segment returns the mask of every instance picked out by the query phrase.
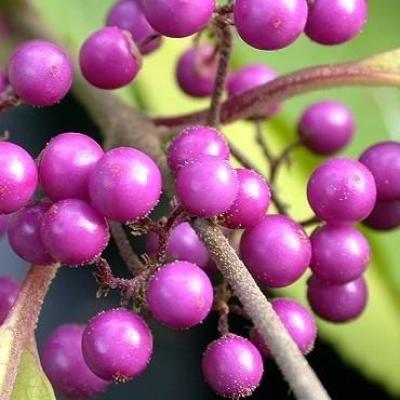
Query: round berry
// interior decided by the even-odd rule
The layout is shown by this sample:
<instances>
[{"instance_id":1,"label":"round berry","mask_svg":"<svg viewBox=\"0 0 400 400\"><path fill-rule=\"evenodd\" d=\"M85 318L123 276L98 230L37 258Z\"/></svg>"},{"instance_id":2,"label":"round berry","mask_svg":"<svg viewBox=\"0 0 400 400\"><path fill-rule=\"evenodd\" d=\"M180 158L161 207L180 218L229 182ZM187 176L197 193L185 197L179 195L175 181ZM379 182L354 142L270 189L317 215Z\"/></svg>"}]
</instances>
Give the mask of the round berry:
<instances>
[{"instance_id":1,"label":"round berry","mask_svg":"<svg viewBox=\"0 0 400 400\"><path fill-rule=\"evenodd\" d=\"M197 216L210 218L222 214L228 210L238 195L239 187L239 183L236 172L230 165L228 161L208 156L203 156L189 162L178 171L176 181L176 191L180 200L187 211Z\"/></svg>"},{"instance_id":2,"label":"round berry","mask_svg":"<svg viewBox=\"0 0 400 400\"><path fill-rule=\"evenodd\" d=\"M206 26L210 19L214 10L215 4L214 0L147 0L143 2L145 15L149 23L156 31L165 36L177 38L189 36L202 30Z\"/></svg>"},{"instance_id":3,"label":"round berry","mask_svg":"<svg viewBox=\"0 0 400 400\"><path fill-rule=\"evenodd\" d=\"M306 0L236 0L234 4L234 19L236 28L240 36L246 43L255 48L262 50L277 50L286 47L295 41L303 31L307 20L307 15L308 9Z\"/></svg>"},{"instance_id":4,"label":"round berry","mask_svg":"<svg viewBox=\"0 0 400 400\"><path fill-rule=\"evenodd\" d=\"M94 209L87 203L81 200L75 199L66 199L53 204L43 217L41 228L41 236L44 245L48 250L53 259L67 265L76 266L91 263L100 255L107 245L109 238L108 226L106 220Z\"/></svg>"},{"instance_id":5,"label":"round berry","mask_svg":"<svg viewBox=\"0 0 400 400\"><path fill-rule=\"evenodd\" d=\"M8 314L15 302L19 293L21 286L19 282L12 278L7 276L1 276L0 279L0 326L4 322Z\"/></svg>"},{"instance_id":6,"label":"round berry","mask_svg":"<svg viewBox=\"0 0 400 400\"><path fill-rule=\"evenodd\" d=\"M176 75L177 81L182 91L190 96L197 97L204 97L211 96L214 90L215 81L217 74L219 59L218 53L215 52L214 46L202 44L186 50L179 59L177 64Z\"/></svg>"},{"instance_id":7,"label":"round berry","mask_svg":"<svg viewBox=\"0 0 400 400\"><path fill-rule=\"evenodd\" d=\"M307 297L313 311L320 317L328 321L335 322L346 322L357 318L364 310L366 306L368 297L366 281L363 277L357 279L357 280L342 284L334 284L323 282L314 276L308 281Z\"/></svg>"},{"instance_id":8,"label":"round berry","mask_svg":"<svg viewBox=\"0 0 400 400\"><path fill-rule=\"evenodd\" d=\"M350 224L363 220L370 214L374 206L376 198L376 187L374 179L371 173L364 165L357 161L343 158L336 158L327 161L317 168L313 173L308 181L307 192L308 200L311 207L317 216L321 219L333 225Z\"/></svg>"},{"instance_id":9,"label":"round berry","mask_svg":"<svg viewBox=\"0 0 400 400\"><path fill-rule=\"evenodd\" d=\"M295 282L304 273L310 262L311 256L311 246L308 238L301 225L282 215L270 215L265 217L261 222L252 228L246 230L241 238L240 247L240 253L243 260L246 265L255 278L267 286L276 288L287 286Z\"/></svg>"},{"instance_id":10,"label":"round berry","mask_svg":"<svg viewBox=\"0 0 400 400\"><path fill-rule=\"evenodd\" d=\"M231 97L237 96L247 91L267 83L277 78L278 75L275 70L263 64L252 64L243 67L230 76L227 82L228 95ZM262 118L271 117L277 113L281 108L280 104L273 104L266 107L265 111L262 112L253 116L254 117Z\"/></svg>"},{"instance_id":11,"label":"round berry","mask_svg":"<svg viewBox=\"0 0 400 400\"><path fill-rule=\"evenodd\" d=\"M147 54L157 49L161 43L161 36L157 34L155 30L150 26L144 14L143 6L141 0L120 0L111 8L108 14L106 22L108 26L116 26L123 30L127 31L131 34L133 39L140 50L141 54Z\"/></svg>"},{"instance_id":12,"label":"round berry","mask_svg":"<svg viewBox=\"0 0 400 400\"><path fill-rule=\"evenodd\" d=\"M203 270L196 265L185 261L176 261L164 265L156 272L150 281L147 292L147 300L151 311L155 319L172 328L179 329L186 329L194 326L200 323L206 318L210 311L213 303L213 287L208 277Z\"/></svg>"},{"instance_id":13,"label":"round berry","mask_svg":"<svg viewBox=\"0 0 400 400\"><path fill-rule=\"evenodd\" d=\"M381 231L388 231L400 227L400 198L399 200L383 201L377 201L371 214L362 222L367 226L373 229Z\"/></svg>"},{"instance_id":14,"label":"round berry","mask_svg":"<svg viewBox=\"0 0 400 400\"><path fill-rule=\"evenodd\" d=\"M228 228L235 229L239 228L246 229L254 226L261 222L265 215L270 203L271 193L268 185L264 178L252 170L248 169L237 169L237 175L239 182L239 191L235 201L225 215L225 224Z\"/></svg>"},{"instance_id":15,"label":"round berry","mask_svg":"<svg viewBox=\"0 0 400 400\"><path fill-rule=\"evenodd\" d=\"M9 216L0 214L0 239L5 232L6 232L8 223L8 217Z\"/></svg>"},{"instance_id":16,"label":"round berry","mask_svg":"<svg viewBox=\"0 0 400 400\"><path fill-rule=\"evenodd\" d=\"M352 281L360 277L364 272L370 261L371 253L370 247L368 242L361 232L350 226L332 226L328 225L320 228L313 232L311 236L312 254L311 268L315 276L319 279L327 282L340 284Z\"/></svg>"},{"instance_id":17,"label":"round berry","mask_svg":"<svg viewBox=\"0 0 400 400\"><path fill-rule=\"evenodd\" d=\"M153 346L153 340L151 332L147 325L139 316L132 312L125 309L120 308L102 312L95 317L90 321L83 334L82 343L82 349L84 358L90 369L97 375L102 378L107 380L124 381L131 379L142 373L149 363L151 358Z\"/></svg>"},{"instance_id":18,"label":"round berry","mask_svg":"<svg viewBox=\"0 0 400 400\"><path fill-rule=\"evenodd\" d=\"M305 110L299 122L298 129L300 139L303 145L316 154L325 155L332 154L342 149L349 144L353 136L355 129L355 123L352 113L348 107L342 103L335 101L320 101L312 105Z\"/></svg>"},{"instance_id":19,"label":"round berry","mask_svg":"<svg viewBox=\"0 0 400 400\"><path fill-rule=\"evenodd\" d=\"M93 85L99 88L106 89L116 89L124 86L131 82L136 76L142 65L140 53L128 32L122 30L117 27L105 27L95 32L85 41L80 50L79 60L82 73L85 78Z\"/></svg>"},{"instance_id":20,"label":"round berry","mask_svg":"<svg viewBox=\"0 0 400 400\"><path fill-rule=\"evenodd\" d=\"M323 45L335 45L344 43L352 39L360 33L367 20L368 13L366 0L317 0L310 2L309 11L305 32L310 39Z\"/></svg>"},{"instance_id":21,"label":"round berry","mask_svg":"<svg viewBox=\"0 0 400 400\"><path fill-rule=\"evenodd\" d=\"M85 398L94 396L105 391L109 383L95 375L89 368L85 362L82 353L81 345L84 326L73 324L66 324L60 326L52 332L45 342L41 352L41 362L44 370L52 385L60 392L64 395L70 398Z\"/></svg>"},{"instance_id":22,"label":"round berry","mask_svg":"<svg viewBox=\"0 0 400 400\"><path fill-rule=\"evenodd\" d=\"M92 204L99 212L109 219L121 222L133 221L150 213L157 204L161 195L162 181L160 170L153 160L144 153L136 149L128 147L120 147L108 151L97 163L91 175L89 182L89 191Z\"/></svg>"},{"instance_id":23,"label":"round berry","mask_svg":"<svg viewBox=\"0 0 400 400\"><path fill-rule=\"evenodd\" d=\"M88 185L90 175L96 163L104 154L102 149L91 137L78 133L63 133L53 138L42 152L39 159L39 177L41 186L48 196L50 198L55 201L71 198L75 198L83 200L89 200ZM68 177L68 183L64 182L66 177Z\"/></svg>"},{"instance_id":24,"label":"round berry","mask_svg":"<svg viewBox=\"0 0 400 400\"><path fill-rule=\"evenodd\" d=\"M15 253L27 262L38 265L48 265L54 263L53 259L50 255L47 249L43 244L40 231L42 222L44 215L50 207L52 203L43 201L35 204L24 207L11 217L8 228L8 239L11 246Z\"/></svg>"},{"instance_id":25,"label":"round berry","mask_svg":"<svg viewBox=\"0 0 400 400\"><path fill-rule=\"evenodd\" d=\"M197 265L203 269L208 270L210 259L208 252L205 246L201 241L191 226L188 222L184 222L175 226L172 230L168 238L167 251L167 261L173 261L177 260L186 261ZM158 252L159 240L157 235L153 233L149 233L146 245L146 250L148 254L154 254Z\"/></svg>"},{"instance_id":26,"label":"round berry","mask_svg":"<svg viewBox=\"0 0 400 400\"><path fill-rule=\"evenodd\" d=\"M25 42L16 49L9 60L8 69L8 76L11 86L19 97L26 103L36 106L50 106L62 100L69 90L72 84L73 74L71 63L65 52L54 44L45 41L35 40L33 41Z\"/></svg>"},{"instance_id":27,"label":"round berry","mask_svg":"<svg viewBox=\"0 0 400 400\"><path fill-rule=\"evenodd\" d=\"M378 200L400 200L400 142L382 142L370 147L361 155L360 160L371 172L375 180L377 191L377 196Z\"/></svg>"},{"instance_id":28,"label":"round berry","mask_svg":"<svg viewBox=\"0 0 400 400\"><path fill-rule=\"evenodd\" d=\"M277 298L272 301L272 307L279 317L281 321L300 350L304 354L308 354L313 349L317 333L317 327L314 319L309 310L295 300L286 298ZM262 336L255 328L252 332L251 340L260 351L266 358L270 357L271 353L269 348Z\"/></svg>"},{"instance_id":29,"label":"round berry","mask_svg":"<svg viewBox=\"0 0 400 400\"><path fill-rule=\"evenodd\" d=\"M10 142L0 141L0 163L1 167L0 174L0 213L8 214L16 211L26 205L30 200L36 189L38 181L38 176L36 164L30 155L21 147Z\"/></svg>"},{"instance_id":30,"label":"round berry","mask_svg":"<svg viewBox=\"0 0 400 400\"><path fill-rule=\"evenodd\" d=\"M225 138L220 132L213 128L205 126L192 126L184 130L177 136L173 140L168 150L168 165L172 171L177 171L180 167L184 166L187 161L197 158L202 155L211 156L224 160L229 160L230 152L229 146Z\"/></svg>"},{"instance_id":31,"label":"round berry","mask_svg":"<svg viewBox=\"0 0 400 400\"><path fill-rule=\"evenodd\" d=\"M218 339L209 344L203 356L202 363L202 368L204 377L208 385L220 396L232 398L241 398L250 396L259 385L264 371L262 358L256 347L248 340L237 335L229 334Z\"/></svg>"}]
</instances>

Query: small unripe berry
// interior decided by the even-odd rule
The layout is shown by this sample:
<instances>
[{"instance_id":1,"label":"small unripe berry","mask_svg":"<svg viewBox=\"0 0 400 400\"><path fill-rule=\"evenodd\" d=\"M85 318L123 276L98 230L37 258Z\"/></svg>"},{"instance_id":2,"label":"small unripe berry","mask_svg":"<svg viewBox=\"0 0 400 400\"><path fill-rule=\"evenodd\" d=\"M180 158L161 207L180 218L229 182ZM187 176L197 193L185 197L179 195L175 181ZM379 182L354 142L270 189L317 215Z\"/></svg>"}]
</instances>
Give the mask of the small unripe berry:
<instances>
[{"instance_id":1,"label":"small unripe berry","mask_svg":"<svg viewBox=\"0 0 400 400\"><path fill-rule=\"evenodd\" d=\"M367 226L375 230L384 231L388 231L400 227L400 198L399 200L381 201L377 201L370 215L362 222Z\"/></svg>"},{"instance_id":2,"label":"small unripe berry","mask_svg":"<svg viewBox=\"0 0 400 400\"><path fill-rule=\"evenodd\" d=\"M36 106L50 106L62 100L70 89L72 83L73 75L71 62L64 51L52 43L38 40L25 42L16 49L9 60L8 69L8 76L11 86L19 97L26 103Z\"/></svg>"},{"instance_id":3,"label":"small unripe berry","mask_svg":"<svg viewBox=\"0 0 400 400\"><path fill-rule=\"evenodd\" d=\"M21 286L19 282L12 278L7 276L1 276L0 279L0 326L4 322L8 314L15 302L19 293Z\"/></svg>"}]
</instances>

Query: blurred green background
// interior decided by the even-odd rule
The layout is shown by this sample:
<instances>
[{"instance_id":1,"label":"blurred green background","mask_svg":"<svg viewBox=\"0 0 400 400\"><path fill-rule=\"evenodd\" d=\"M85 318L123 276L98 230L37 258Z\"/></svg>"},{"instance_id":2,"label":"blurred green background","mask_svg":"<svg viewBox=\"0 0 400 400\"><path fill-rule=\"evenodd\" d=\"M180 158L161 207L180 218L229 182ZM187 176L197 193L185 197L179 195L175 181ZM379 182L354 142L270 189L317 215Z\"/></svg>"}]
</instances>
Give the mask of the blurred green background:
<instances>
[{"instance_id":1,"label":"blurred green background","mask_svg":"<svg viewBox=\"0 0 400 400\"><path fill-rule=\"evenodd\" d=\"M365 391L367 398L400 398L400 271L399 254L400 232L377 233L364 229L373 248L373 261L368 273L370 300L365 314L357 321L344 325L337 325L319 322L320 337L323 343L318 344L310 358L318 373L337 395L333 398L348 399ZM278 116L265 123L265 132L276 153L296 138L296 122L303 108L315 100L325 98L341 100L350 106L357 120L357 133L353 142L343 155L357 158L368 145L382 140L400 140L400 93L397 89L364 87L322 91L298 97L287 102ZM400 0L369 0L369 19L366 29L359 37L348 44L335 47L323 47L302 38L289 48L278 52L261 52L250 48L237 38L233 60L234 69L251 62L263 62L273 67L282 74L309 66L356 59L400 46ZM201 382L199 359L206 342L215 336L215 325L213 320L209 326L195 329L193 333L175 333L156 326L157 335L156 356L148 373L129 385L115 387L104 399L125 399L129 395L137 398L164 399L214 398ZM180 53L191 44L191 39L166 39L159 51L145 58L143 68L137 81L129 87L115 92L127 103L157 115L179 114L206 107L207 101L198 101L187 97L178 90L174 77L176 60ZM48 138L64 130L73 130L98 135L95 126L72 98L64 103L47 110L34 110L24 107L10 113L0 120L0 129L10 129L14 139L31 148L35 155ZM89 271L62 271L51 291L39 332L42 338L59 322L75 320L85 321L96 309L107 307L113 300L101 301L94 306L94 283ZM76 52L85 37L104 24L105 15L113 0L33 0L34 4L46 21L68 46ZM299 149L294 155L294 161L290 170L285 167L279 176L278 188L291 205L291 213L301 220L311 215L305 196L306 178L321 159ZM248 122L240 122L224 128L224 133L248 152L261 168L267 169L262 153L255 144L253 128ZM273 398L286 398L287 391L274 367L270 363L265 385L256 398L274 393ZM306 278L287 289L276 291L277 295L295 296L304 301ZM8 269L12 266L13 272L22 276L22 268L3 244ZM345 387L339 390L340 380Z\"/></svg>"}]
</instances>

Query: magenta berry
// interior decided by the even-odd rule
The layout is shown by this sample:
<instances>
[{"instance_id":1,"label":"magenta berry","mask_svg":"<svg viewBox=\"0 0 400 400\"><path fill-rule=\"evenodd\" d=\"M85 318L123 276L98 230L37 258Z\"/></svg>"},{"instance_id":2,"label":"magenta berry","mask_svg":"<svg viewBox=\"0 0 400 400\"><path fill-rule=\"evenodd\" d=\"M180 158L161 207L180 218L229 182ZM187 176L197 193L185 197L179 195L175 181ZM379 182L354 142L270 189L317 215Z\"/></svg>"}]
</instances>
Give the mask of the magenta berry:
<instances>
[{"instance_id":1,"label":"magenta berry","mask_svg":"<svg viewBox=\"0 0 400 400\"><path fill-rule=\"evenodd\" d=\"M163 265L154 275L149 284L147 294L147 300L151 311L155 319L172 328L179 329L186 329L194 326L202 322L207 316L211 309L213 302L213 287L208 277L202 269L196 265L185 261L177 261Z\"/></svg>"},{"instance_id":2,"label":"magenta berry","mask_svg":"<svg viewBox=\"0 0 400 400\"><path fill-rule=\"evenodd\" d=\"M384 231L388 231L400 227L400 198L399 200L383 201L377 201L370 215L362 222L367 226L375 230Z\"/></svg>"},{"instance_id":3,"label":"magenta berry","mask_svg":"<svg viewBox=\"0 0 400 400\"><path fill-rule=\"evenodd\" d=\"M318 43L325 45L335 45L344 43L352 39L360 33L367 20L368 9L366 0L316 0L309 3L309 12L305 32L309 38Z\"/></svg>"},{"instance_id":4,"label":"magenta berry","mask_svg":"<svg viewBox=\"0 0 400 400\"><path fill-rule=\"evenodd\" d=\"M48 265L54 263L53 259L50 255L47 249L43 244L40 231L42 222L44 215L51 206L50 202L43 201L35 204L24 207L11 217L8 228L8 240L14 252L27 262L38 265Z\"/></svg>"},{"instance_id":5,"label":"magenta berry","mask_svg":"<svg viewBox=\"0 0 400 400\"><path fill-rule=\"evenodd\" d=\"M33 195L36 189L38 181L38 176L36 164L30 155L21 147L12 143L0 141L0 163L1 167L0 172L0 214L8 214L16 211L27 204Z\"/></svg>"},{"instance_id":6,"label":"magenta berry","mask_svg":"<svg viewBox=\"0 0 400 400\"><path fill-rule=\"evenodd\" d=\"M364 272L370 261L371 251L367 240L360 231L350 226L331 226L327 225L318 229L311 235L312 255L311 268L315 276L322 281L333 283L344 283L352 281L360 277Z\"/></svg>"},{"instance_id":7,"label":"magenta berry","mask_svg":"<svg viewBox=\"0 0 400 400\"><path fill-rule=\"evenodd\" d=\"M268 215L261 222L252 228L246 230L243 235L240 244L240 253L243 260L246 265L255 278L267 286L276 288L286 286L295 282L305 271L309 264L311 257L311 246L308 238L301 225L282 215Z\"/></svg>"},{"instance_id":8,"label":"magenta berry","mask_svg":"<svg viewBox=\"0 0 400 400\"><path fill-rule=\"evenodd\" d=\"M272 301L272 307L279 317L281 321L300 350L304 354L308 354L313 349L317 333L317 327L314 318L308 309L295 300L287 298L277 298ZM253 329L251 340L266 358L271 356L270 350L259 332Z\"/></svg>"},{"instance_id":9,"label":"magenta berry","mask_svg":"<svg viewBox=\"0 0 400 400\"><path fill-rule=\"evenodd\" d=\"M55 201L71 198L75 198L83 200L89 200L88 185L89 177L96 163L104 154L102 149L91 137L78 133L63 133L53 138L42 152L39 161L39 175L40 183L43 189L50 198ZM67 176L68 181L65 180Z\"/></svg>"},{"instance_id":10,"label":"magenta berry","mask_svg":"<svg viewBox=\"0 0 400 400\"><path fill-rule=\"evenodd\" d=\"M143 6L141 0L120 0L109 11L106 22L108 26L116 26L121 29L127 31L131 34L134 41L142 54L147 54L157 49L161 43L161 38L149 24L144 14Z\"/></svg>"},{"instance_id":11,"label":"magenta berry","mask_svg":"<svg viewBox=\"0 0 400 400\"><path fill-rule=\"evenodd\" d=\"M140 53L128 32L122 30L117 27L106 27L97 31L90 36L81 47L79 58L82 73L87 80L94 86L104 89L116 89L124 86L131 82L137 75L141 67L141 57Z\"/></svg>"},{"instance_id":12,"label":"magenta berry","mask_svg":"<svg viewBox=\"0 0 400 400\"><path fill-rule=\"evenodd\" d=\"M229 146L225 138L220 132L213 128L205 126L192 126L182 131L172 142L168 150L168 164L172 171L177 171L180 167L184 166L187 161L197 158L202 155L211 156L224 160L229 160L230 152Z\"/></svg>"},{"instance_id":13,"label":"magenta berry","mask_svg":"<svg viewBox=\"0 0 400 400\"><path fill-rule=\"evenodd\" d=\"M400 200L400 142L382 142L370 147L361 155L360 160L371 172L374 177L377 189L377 196L378 200Z\"/></svg>"},{"instance_id":14,"label":"magenta berry","mask_svg":"<svg viewBox=\"0 0 400 400\"><path fill-rule=\"evenodd\" d=\"M202 368L204 377L208 385L220 396L232 398L243 398L251 395L255 389L259 386L264 370L262 357L256 347L248 340L237 335L229 334L218 339L209 344L203 356L202 363Z\"/></svg>"},{"instance_id":15,"label":"magenta berry","mask_svg":"<svg viewBox=\"0 0 400 400\"><path fill-rule=\"evenodd\" d=\"M11 309L15 302L19 293L21 285L19 282L12 278L7 276L1 276L0 279L0 326L4 322Z\"/></svg>"},{"instance_id":16,"label":"magenta berry","mask_svg":"<svg viewBox=\"0 0 400 400\"><path fill-rule=\"evenodd\" d=\"M308 283L307 296L312 309L320 317L328 321L335 322L346 322L359 317L366 307L368 295L366 282L363 277L357 279L357 280L342 284L332 284L324 282L313 276Z\"/></svg>"},{"instance_id":17,"label":"magenta berry","mask_svg":"<svg viewBox=\"0 0 400 400\"><path fill-rule=\"evenodd\" d=\"M176 75L177 81L182 91L191 96L196 97L204 97L211 96L214 89L218 66L219 58L215 50L214 46L201 44L186 50L179 59L177 64Z\"/></svg>"},{"instance_id":18,"label":"magenta berry","mask_svg":"<svg viewBox=\"0 0 400 400\"><path fill-rule=\"evenodd\" d=\"M311 176L308 182L307 192L308 200L312 209L319 218L333 225L351 224L364 219L370 214L374 206L376 198L376 187L374 179L371 173L364 165L357 161L343 158L336 158L327 161L317 168Z\"/></svg>"},{"instance_id":19,"label":"magenta berry","mask_svg":"<svg viewBox=\"0 0 400 400\"><path fill-rule=\"evenodd\" d=\"M167 261L173 261L177 260L186 261L195 264L205 270L208 270L208 266L210 262L210 258L207 249L188 222L184 222L175 226L172 230L168 239L167 252ZM155 233L150 233L147 240L146 247L147 254L153 254L157 253L159 242L158 237Z\"/></svg>"},{"instance_id":20,"label":"magenta berry","mask_svg":"<svg viewBox=\"0 0 400 400\"><path fill-rule=\"evenodd\" d=\"M120 308L102 312L92 319L89 323L84 332L82 340L82 349L84 358L90 369L97 375L102 378L107 380L124 381L131 379L141 374L150 362L153 346L153 342L152 335L147 325L139 316L132 312L125 309Z\"/></svg>"},{"instance_id":21,"label":"magenta berry","mask_svg":"<svg viewBox=\"0 0 400 400\"><path fill-rule=\"evenodd\" d=\"M85 398L94 396L105 391L109 383L95 375L89 368L83 358L81 346L84 326L73 324L66 324L60 326L52 332L45 342L41 352L41 363L46 374L53 386L62 394L71 398Z\"/></svg>"},{"instance_id":22,"label":"magenta berry","mask_svg":"<svg viewBox=\"0 0 400 400\"><path fill-rule=\"evenodd\" d=\"M307 15L308 9L306 0L237 0L234 4L234 19L236 28L240 36L246 43L255 48L262 50L277 50L286 47L295 41L303 31L307 20Z\"/></svg>"},{"instance_id":23,"label":"magenta berry","mask_svg":"<svg viewBox=\"0 0 400 400\"><path fill-rule=\"evenodd\" d=\"M50 106L62 100L70 89L72 82L73 75L71 62L64 51L52 43L38 40L25 42L16 49L9 60L8 69L8 77L11 85L14 90L23 101L34 106Z\"/></svg>"},{"instance_id":24,"label":"magenta berry","mask_svg":"<svg viewBox=\"0 0 400 400\"><path fill-rule=\"evenodd\" d=\"M44 245L48 250L53 259L67 265L76 266L91 263L100 255L107 245L109 238L109 233L106 220L92 207L87 203L81 200L75 199L66 199L53 204L43 217L41 228L41 235Z\"/></svg>"},{"instance_id":25,"label":"magenta berry","mask_svg":"<svg viewBox=\"0 0 400 400\"><path fill-rule=\"evenodd\" d=\"M0 214L0 239L5 232L6 232L8 223L8 217L9 216Z\"/></svg>"},{"instance_id":26,"label":"magenta berry","mask_svg":"<svg viewBox=\"0 0 400 400\"><path fill-rule=\"evenodd\" d=\"M251 64L243 67L231 75L228 80L227 86L229 97L233 97L267 83L277 78L277 72L266 65L262 64ZM260 118L271 117L277 113L281 108L280 104L273 104L266 107L265 111L253 116Z\"/></svg>"},{"instance_id":27,"label":"magenta berry","mask_svg":"<svg viewBox=\"0 0 400 400\"><path fill-rule=\"evenodd\" d=\"M322 155L332 154L342 149L349 144L353 136L355 129L355 122L352 113L348 107L342 103L335 101L321 101L313 104L305 110L299 122L298 129L301 143L314 153Z\"/></svg>"},{"instance_id":28,"label":"magenta berry","mask_svg":"<svg viewBox=\"0 0 400 400\"><path fill-rule=\"evenodd\" d=\"M128 147L120 147L108 151L97 163L91 175L89 183L89 191L92 204L97 210L107 218L122 222L132 221L145 216L153 210L160 198L162 182L160 170L153 160L144 153L136 149Z\"/></svg>"},{"instance_id":29,"label":"magenta berry","mask_svg":"<svg viewBox=\"0 0 400 400\"><path fill-rule=\"evenodd\" d=\"M211 217L220 215L227 211L233 203L238 194L239 188L239 183L236 171L230 166L228 161L208 156L202 156L202 157L189 162L178 171L176 181L176 192L181 202L187 211L197 216L206 217Z\"/></svg>"},{"instance_id":30,"label":"magenta berry","mask_svg":"<svg viewBox=\"0 0 400 400\"><path fill-rule=\"evenodd\" d=\"M254 226L261 222L265 215L270 203L270 199L271 195L269 187L267 183L263 177L252 170L246 169L237 169L237 175L239 182L239 193L232 205L225 215L225 225L229 228L235 229L240 228L246 229Z\"/></svg>"},{"instance_id":31,"label":"magenta berry","mask_svg":"<svg viewBox=\"0 0 400 400\"><path fill-rule=\"evenodd\" d=\"M214 10L215 4L214 0L193 0L189 1L183 0L147 0L143 2L145 15L149 23L156 31L165 36L177 38L189 36L202 30L207 24L211 17Z\"/></svg>"}]
</instances>

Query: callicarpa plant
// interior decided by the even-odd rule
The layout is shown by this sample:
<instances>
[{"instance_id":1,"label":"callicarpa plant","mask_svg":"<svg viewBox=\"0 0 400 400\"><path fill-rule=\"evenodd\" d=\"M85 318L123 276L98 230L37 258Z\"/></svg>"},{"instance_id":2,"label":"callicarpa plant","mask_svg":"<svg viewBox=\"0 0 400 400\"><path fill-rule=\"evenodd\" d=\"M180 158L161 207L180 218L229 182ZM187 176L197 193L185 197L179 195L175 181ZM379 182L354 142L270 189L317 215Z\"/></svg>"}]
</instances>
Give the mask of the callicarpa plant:
<instances>
[{"instance_id":1,"label":"callicarpa plant","mask_svg":"<svg viewBox=\"0 0 400 400\"><path fill-rule=\"evenodd\" d=\"M368 305L368 280L365 275L374 253L368 239L370 230L390 231L400 227L400 141L383 139L352 158L339 155L358 136L356 116L345 102L327 99L310 102L298 117L295 139L278 152L266 133L269 122L285 111L286 100L311 91L346 86L400 86L400 54L396 50L353 61L310 67L286 75L256 59L261 52L279 51L294 44L302 34L309 37L316 52L346 43L361 35L368 18L368 0L229 0L223 4L214 0L118 0L102 16L103 22L74 48L71 39L47 23L43 9L60 3L65 10L78 4L64 0L42 1L4 1L2 5L12 48L0 71L0 113L4 114L23 103L33 107L54 107L72 90L102 131L104 140L101 145L83 131L56 132L36 158L13 140L12 132L0 140L0 232L7 235L11 250L32 266L22 284L7 276L0 277L0 400L55 399L54 391L69 398L91 398L144 374L158 348L152 333L153 320L173 330L188 330L205 322L213 312L217 317L216 339L199 351L204 382L219 396L236 399L252 396L268 373L270 360L277 364L293 396L300 400L322 400L331 398L304 356L313 350L318 333L317 320L335 323L333 330L345 329L340 325L361 318ZM92 268L98 286L97 298L115 290L120 296L120 307L105 309L87 321L66 321L47 337L37 356L34 335L42 305L51 282L60 268ZM180 91L193 98L202 98L208 108L188 114L164 116L140 112L126 105L112 90L140 84L141 75L146 73L146 61L168 44L174 38L186 44L175 62L175 79ZM294 197L281 190L280 175L287 165L296 170L297 155L302 151L311 159L317 155L319 164L310 174L301 192L310 205L308 218L298 217L291 205ZM229 124L240 121L253 130L254 147L239 146L226 131ZM103 252L112 240L130 275L121 277ZM235 45L254 50L252 62L237 67L232 56ZM302 300L288 296L285 288L306 278ZM150 96L161 96L165 82L153 75L158 87ZM137 254L135 242L145 238L145 251ZM257 163L255 154L263 154L263 164ZM239 327L231 322L239 317Z\"/></svg>"}]
</instances>

